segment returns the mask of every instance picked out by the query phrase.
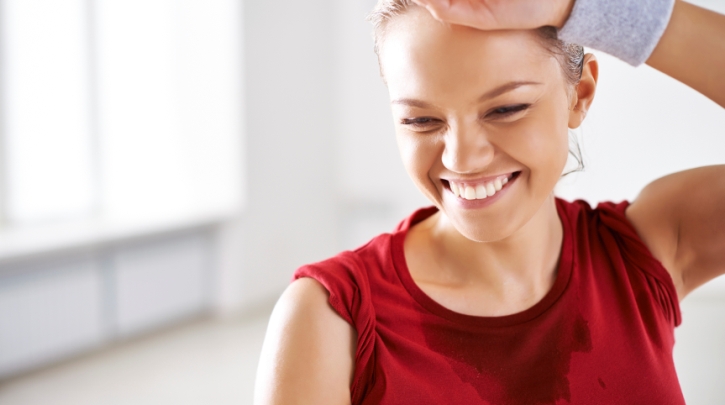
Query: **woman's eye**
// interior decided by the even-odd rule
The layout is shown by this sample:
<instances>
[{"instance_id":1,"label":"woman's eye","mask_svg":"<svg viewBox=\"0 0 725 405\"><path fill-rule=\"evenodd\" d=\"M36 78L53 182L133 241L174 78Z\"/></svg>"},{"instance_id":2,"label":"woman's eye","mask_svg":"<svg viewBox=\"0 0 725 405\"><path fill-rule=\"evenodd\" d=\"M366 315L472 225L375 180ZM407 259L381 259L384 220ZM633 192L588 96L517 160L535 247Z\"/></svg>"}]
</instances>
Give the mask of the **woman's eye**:
<instances>
[{"instance_id":1,"label":"woman's eye","mask_svg":"<svg viewBox=\"0 0 725 405\"><path fill-rule=\"evenodd\" d=\"M524 111L530 107L530 104L519 104L515 105L499 107L490 111L486 116L487 118L491 118L495 119L508 117L520 112Z\"/></svg>"},{"instance_id":2,"label":"woman's eye","mask_svg":"<svg viewBox=\"0 0 725 405\"><path fill-rule=\"evenodd\" d=\"M416 118L407 118L401 119L400 124L411 127L415 129L421 130L430 129L436 126L440 121L434 118L430 117L420 117Z\"/></svg>"}]
</instances>

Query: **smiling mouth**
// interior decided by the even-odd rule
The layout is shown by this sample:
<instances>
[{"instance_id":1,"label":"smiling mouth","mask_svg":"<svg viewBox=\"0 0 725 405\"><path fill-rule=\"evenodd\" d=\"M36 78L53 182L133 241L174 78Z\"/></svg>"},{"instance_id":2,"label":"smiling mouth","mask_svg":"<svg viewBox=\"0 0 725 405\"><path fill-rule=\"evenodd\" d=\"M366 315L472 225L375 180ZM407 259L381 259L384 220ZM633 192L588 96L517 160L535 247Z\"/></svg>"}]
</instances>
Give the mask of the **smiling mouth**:
<instances>
[{"instance_id":1,"label":"smiling mouth","mask_svg":"<svg viewBox=\"0 0 725 405\"><path fill-rule=\"evenodd\" d=\"M480 200L493 197L499 191L506 187L506 185L516 178L522 172L513 172L513 173L496 177L495 179L484 182L462 182L447 180L442 180L444 187L451 191L456 197L466 200Z\"/></svg>"}]
</instances>

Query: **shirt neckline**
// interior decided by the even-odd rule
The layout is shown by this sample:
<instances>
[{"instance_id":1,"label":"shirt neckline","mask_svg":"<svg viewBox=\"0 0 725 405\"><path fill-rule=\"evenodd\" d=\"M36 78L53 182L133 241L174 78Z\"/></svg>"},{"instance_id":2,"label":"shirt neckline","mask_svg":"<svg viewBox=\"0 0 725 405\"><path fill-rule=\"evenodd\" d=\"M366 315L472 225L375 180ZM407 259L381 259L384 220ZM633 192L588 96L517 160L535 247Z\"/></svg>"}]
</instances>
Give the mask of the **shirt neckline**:
<instances>
[{"instance_id":1,"label":"shirt neckline","mask_svg":"<svg viewBox=\"0 0 725 405\"><path fill-rule=\"evenodd\" d=\"M572 230L570 220L566 213L565 202L557 197L556 202L557 212L562 222L563 234L556 279L552 287L543 298L531 307L523 311L508 315L492 317L468 315L453 311L443 306L428 296L414 281L408 268L404 253L404 242L407 232L412 226L434 214L438 210L434 207L425 208L415 212L392 237L391 249L393 264L402 284L412 298L429 312L450 321L468 326L492 327L511 326L527 322L539 316L548 310L561 296L566 289L571 277L573 262Z\"/></svg>"}]
</instances>

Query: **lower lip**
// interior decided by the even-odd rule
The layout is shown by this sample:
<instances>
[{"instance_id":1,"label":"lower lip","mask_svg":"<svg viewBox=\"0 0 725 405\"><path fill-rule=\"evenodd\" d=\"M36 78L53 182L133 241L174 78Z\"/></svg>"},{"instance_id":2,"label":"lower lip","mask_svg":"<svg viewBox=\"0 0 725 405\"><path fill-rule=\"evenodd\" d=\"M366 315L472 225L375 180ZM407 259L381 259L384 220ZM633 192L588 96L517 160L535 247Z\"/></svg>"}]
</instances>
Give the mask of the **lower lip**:
<instances>
[{"instance_id":1,"label":"lower lip","mask_svg":"<svg viewBox=\"0 0 725 405\"><path fill-rule=\"evenodd\" d=\"M495 193L494 196L483 199L468 200L460 197L456 197L450 189L446 188L448 195L453 198L456 204L465 209L476 209L486 207L493 204L504 196L520 176L516 175L505 184L503 188Z\"/></svg>"}]
</instances>

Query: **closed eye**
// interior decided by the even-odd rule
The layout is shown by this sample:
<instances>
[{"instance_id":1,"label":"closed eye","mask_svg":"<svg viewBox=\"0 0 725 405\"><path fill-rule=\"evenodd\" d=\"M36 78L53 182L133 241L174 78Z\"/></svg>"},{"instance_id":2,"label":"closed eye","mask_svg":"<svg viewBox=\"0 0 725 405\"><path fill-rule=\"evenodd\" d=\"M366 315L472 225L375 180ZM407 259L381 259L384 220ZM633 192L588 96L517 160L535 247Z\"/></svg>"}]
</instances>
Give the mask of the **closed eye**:
<instances>
[{"instance_id":1,"label":"closed eye","mask_svg":"<svg viewBox=\"0 0 725 405\"><path fill-rule=\"evenodd\" d=\"M518 104L516 105L504 106L496 108L488 112L485 116L485 118L496 119L506 118L526 110L532 105L528 104Z\"/></svg>"},{"instance_id":2,"label":"closed eye","mask_svg":"<svg viewBox=\"0 0 725 405\"><path fill-rule=\"evenodd\" d=\"M441 120L431 117L418 117L414 118L404 118L400 120L400 124L409 127L414 130L421 131L428 131L437 128L441 124Z\"/></svg>"}]
</instances>

